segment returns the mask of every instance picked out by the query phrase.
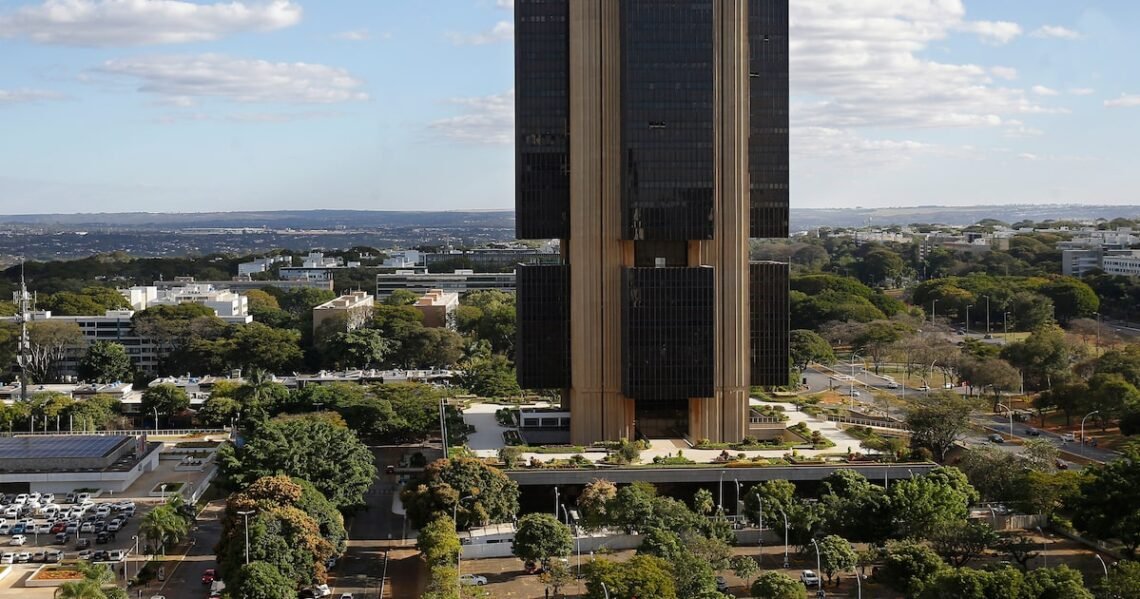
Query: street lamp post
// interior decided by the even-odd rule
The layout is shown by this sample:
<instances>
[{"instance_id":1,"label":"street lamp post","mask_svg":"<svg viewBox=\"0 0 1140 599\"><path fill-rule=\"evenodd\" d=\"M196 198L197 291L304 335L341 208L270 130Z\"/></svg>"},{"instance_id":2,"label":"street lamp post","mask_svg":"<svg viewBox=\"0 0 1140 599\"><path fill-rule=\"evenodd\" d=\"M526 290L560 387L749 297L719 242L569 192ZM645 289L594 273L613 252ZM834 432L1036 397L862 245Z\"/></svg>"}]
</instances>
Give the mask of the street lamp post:
<instances>
[{"instance_id":1,"label":"street lamp post","mask_svg":"<svg viewBox=\"0 0 1140 599\"><path fill-rule=\"evenodd\" d=\"M1042 536L1042 550L1043 566L1048 569L1047 552L1047 546L1045 534L1039 525L1036 529Z\"/></svg>"},{"instance_id":2,"label":"street lamp post","mask_svg":"<svg viewBox=\"0 0 1140 599\"><path fill-rule=\"evenodd\" d=\"M938 299L933 299L932 302L931 318L931 322L934 323L936 319L936 305L938 301Z\"/></svg>"},{"instance_id":3,"label":"street lamp post","mask_svg":"<svg viewBox=\"0 0 1140 599\"><path fill-rule=\"evenodd\" d=\"M1103 559L1099 553L1093 553L1098 560L1102 566L1104 572L1105 582L1107 585L1108 581L1108 573L1107 566Z\"/></svg>"},{"instance_id":4,"label":"street lamp post","mask_svg":"<svg viewBox=\"0 0 1140 599\"><path fill-rule=\"evenodd\" d=\"M928 379L926 383L926 389L925 391L928 395L929 393L931 387L932 386L928 383L933 382L933 369L937 362L937 359L932 361L929 370Z\"/></svg>"},{"instance_id":5,"label":"street lamp post","mask_svg":"<svg viewBox=\"0 0 1140 599\"><path fill-rule=\"evenodd\" d=\"M153 407L153 409L155 417L155 435L157 436L159 433L159 419L157 407Z\"/></svg>"},{"instance_id":6,"label":"street lamp post","mask_svg":"<svg viewBox=\"0 0 1140 599\"><path fill-rule=\"evenodd\" d=\"M245 560L245 564L249 565L250 561L249 554L249 540L248 517L249 515L254 513L254 510L243 510L236 513L244 517L245 552L244 554Z\"/></svg>"},{"instance_id":7,"label":"street lamp post","mask_svg":"<svg viewBox=\"0 0 1140 599\"><path fill-rule=\"evenodd\" d=\"M135 535L131 538L134 542L135 549L134 556L134 561L136 566L135 571L135 576L137 579L139 572L140 567L139 564L139 535Z\"/></svg>"},{"instance_id":8,"label":"street lamp post","mask_svg":"<svg viewBox=\"0 0 1140 599\"><path fill-rule=\"evenodd\" d=\"M165 493L166 483L162 483L160 486L161 497L161 501L164 505L166 502L166 498Z\"/></svg>"},{"instance_id":9,"label":"street lamp post","mask_svg":"<svg viewBox=\"0 0 1140 599\"><path fill-rule=\"evenodd\" d=\"M853 573L855 574L855 578L857 582L857 599L861 599L861 577L858 570L856 566L853 566Z\"/></svg>"},{"instance_id":10,"label":"street lamp post","mask_svg":"<svg viewBox=\"0 0 1140 599\"><path fill-rule=\"evenodd\" d=\"M446 426L445 415L444 398L440 398L439 407L439 411L444 459L447 459L449 451Z\"/></svg>"},{"instance_id":11,"label":"street lamp post","mask_svg":"<svg viewBox=\"0 0 1140 599\"><path fill-rule=\"evenodd\" d=\"M1094 313L1096 320L1097 325L1096 334L1096 345L1097 355L1100 356L1100 340L1101 318L1101 314L1098 312Z\"/></svg>"},{"instance_id":12,"label":"street lamp post","mask_svg":"<svg viewBox=\"0 0 1140 599\"><path fill-rule=\"evenodd\" d=\"M1006 409L1009 415L1009 433L1012 438L1014 436L1013 413L1012 409L1008 406L998 402L997 407Z\"/></svg>"},{"instance_id":13,"label":"street lamp post","mask_svg":"<svg viewBox=\"0 0 1140 599\"><path fill-rule=\"evenodd\" d=\"M1095 410L1085 415L1082 419L1081 424L1080 452L1082 456L1084 455L1085 437L1084 430L1085 432L1085 422L1087 418L1091 416L1099 413L1099 410Z\"/></svg>"},{"instance_id":14,"label":"street lamp post","mask_svg":"<svg viewBox=\"0 0 1140 599\"><path fill-rule=\"evenodd\" d=\"M970 323L969 316L969 311L972 305L967 305L965 309L966 310L965 327L965 334L968 338L969 332L969 327Z\"/></svg>"},{"instance_id":15,"label":"street lamp post","mask_svg":"<svg viewBox=\"0 0 1140 599\"><path fill-rule=\"evenodd\" d=\"M990 323L990 297L986 296L986 335L988 336L992 334Z\"/></svg>"},{"instance_id":16,"label":"street lamp post","mask_svg":"<svg viewBox=\"0 0 1140 599\"><path fill-rule=\"evenodd\" d=\"M817 567L815 572L817 579L817 588L822 592L821 564L821 560L820 551L816 539L812 537L811 541L814 547L816 553L817 561ZM817 593L818 596L822 596L821 593Z\"/></svg>"},{"instance_id":17,"label":"street lamp post","mask_svg":"<svg viewBox=\"0 0 1140 599\"><path fill-rule=\"evenodd\" d=\"M723 484L725 472L722 470L719 475L718 490L718 509L723 512Z\"/></svg>"},{"instance_id":18,"label":"street lamp post","mask_svg":"<svg viewBox=\"0 0 1140 599\"><path fill-rule=\"evenodd\" d=\"M605 583L601 581L601 586L603 590L605 598L605 599L609 599L608 589Z\"/></svg>"},{"instance_id":19,"label":"street lamp post","mask_svg":"<svg viewBox=\"0 0 1140 599\"><path fill-rule=\"evenodd\" d=\"M453 522L456 534L458 537L458 531L457 510L460 504L464 501L474 499L476 496L467 496L457 500L453 506ZM457 574L457 589L461 597L462 595L462 584L460 576L461 572L462 541L459 550L457 553L457 566L456 570ZM555 514L557 520L557 509Z\"/></svg>"},{"instance_id":20,"label":"street lamp post","mask_svg":"<svg viewBox=\"0 0 1140 599\"><path fill-rule=\"evenodd\" d=\"M851 357L850 370L851 368L851 378L849 398L850 403L852 408L854 408L854 400L855 394L854 383L856 382L855 373L855 360L860 357L858 353L853 353Z\"/></svg>"},{"instance_id":21,"label":"street lamp post","mask_svg":"<svg viewBox=\"0 0 1140 599\"><path fill-rule=\"evenodd\" d=\"M1003 312L1003 324L1004 336L1008 337L1008 320L1009 312ZM1008 342L1008 339L1006 339L1003 341Z\"/></svg>"},{"instance_id":22,"label":"street lamp post","mask_svg":"<svg viewBox=\"0 0 1140 599\"><path fill-rule=\"evenodd\" d=\"M785 549L783 567L787 569L790 565L788 557L788 537L789 525L787 517L785 512L780 507L779 510L784 520L785 526Z\"/></svg>"},{"instance_id":23,"label":"street lamp post","mask_svg":"<svg viewBox=\"0 0 1140 599\"><path fill-rule=\"evenodd\" d=\"M735 484L736 490L736 494L734 508L734 513L739 516L741 502L740 501L741 484L738 479L734 478L733 480Z\"/></svg>"}]
</instances>

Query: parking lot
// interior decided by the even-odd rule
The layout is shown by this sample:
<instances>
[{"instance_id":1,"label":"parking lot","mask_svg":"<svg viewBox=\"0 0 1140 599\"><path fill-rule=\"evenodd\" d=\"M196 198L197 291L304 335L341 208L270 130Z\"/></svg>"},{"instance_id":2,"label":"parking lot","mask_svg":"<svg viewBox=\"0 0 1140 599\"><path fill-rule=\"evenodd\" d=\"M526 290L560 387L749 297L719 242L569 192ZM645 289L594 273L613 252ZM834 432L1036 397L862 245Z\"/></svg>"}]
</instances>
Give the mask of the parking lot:
<instances>
[{"instance_id":1,"label":"parking lot","mask_svg":"<svg viewBox=\"0 0 1140 599\"><path fill-rule=\"evenodd\" d=\"M31 566L67 560L87 559L92 561L119 564L120 579L126 575L126 562L135 552L139 524L150 506L121 498L73 497L37 497L36 493L27 497L8 494L0 502L0 565L16 565L27 564ZM139 550L145 551L144 541L140 539ZM4 582L10 584L11 573Z\"/></svg>"}]
</instances>

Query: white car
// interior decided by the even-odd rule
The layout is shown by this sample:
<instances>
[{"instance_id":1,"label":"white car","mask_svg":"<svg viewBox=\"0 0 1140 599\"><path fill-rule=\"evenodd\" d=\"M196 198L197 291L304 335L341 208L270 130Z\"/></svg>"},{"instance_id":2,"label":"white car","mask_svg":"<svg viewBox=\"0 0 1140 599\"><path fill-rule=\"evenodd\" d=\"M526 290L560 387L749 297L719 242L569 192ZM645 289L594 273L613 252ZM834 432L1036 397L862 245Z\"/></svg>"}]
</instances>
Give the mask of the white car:
<instances>
[{"instance_id":1,"label":"white car","mask_svg":"<svg viewBox=\"0 0 1140 599\"><path fill-rule=\"evenodd\" d=\"M899 383L898 383L894 381L889 381L885 384L888 389L899 389L900 387Z\"/></svg>"},{"instance_id":2,"label":"white car","mask_svg":"<svg viewBox=\"0 0 1140 599\"><path fill-rule=\"evenodd\" d=\"M819 586L821 582L820 578L813 570L803 570L799 579L808 587Z\"/></svg>"},{"instance_id":3,"label":"white car","mask_svg":"<svg viewBox=\"0 0 1140 599\"><path fill-rule=\"evenodd\" d=\"M14 498L13 504L22 505L26 503L28 499L28 494L19 494Z\"/></svg>"},{"instance_id":4,"label":"white car","mask_svg":"<svg viewBox=\"0 0 1140 599\"><path fill-rule=\"evenodd\" d=\"M89 533L94 532L95 527L94 522L84 522L79 529L81 533Z\"/></svg>"},{"instance_id":5,"label":"white car","mask_svg":"<svg viewBox=\"0 0 1140 599\"><path fill-rule=\"evenodd\" d=\"M27 540L26 536L22 535L13 535L10 541L10 545L15 546L22 546L26 544Z\"/></svg>"},{"instance_id":6,"label":"white car","mask_svg":"<svg viewBox=\"0 0 1140 599\"><path fill-rule=\"evenodd\" d=\"M50 533L52 527L52 523L48 522L49 523L42 523L35 526L35 533L40 534L46 534Z\"/></svg>"},{"instance_id":7,"label":"white car","mask_svg":"<svg viewBox=\"0 0 1140 599\"><path fill-rule=\"evenodd\" d=\"M464 574L460 576L460 582L462 585L479 586L486 585L488 581L486 577L472 574Z\"/></svg>"},{"instance_id":8,"label":"white car","mask_svg":"<svg viewBox=\"0 0 1140 599\"><path fill-rule=\"evenodd\" d=\"M96 516L104 518L110 515L111 511L111 507L107 504L103 504L98 507L95 512Z\"/></svg>"},{"instance_id":9,"label":"white car","mask_svg":"<svg viewBox=\"0 0 1140 599\"><path fill-rule=\"evenodd\" d=\"M312 590L315 596L321 598L332 596L332 592L330 588L327 584L318 584L313 587Z\"/></svg>"},{"instance_id":10,"label":"white car","mask_svg":"<svg viewBox=\"0 0 1140 599\"><path fill-rule=\"evenodd\" d=\"M1068 442L1074 442L1076 441L1075 436L1074 434L1070 432L1071 433L1066 433L1062 435L1062 441L1067 443Z\"/></svg>"},{"instance_id":11,"label":"white car","mask_svg":"<svg viewBox=\"0 0 1140 599\"><path fill-rule=\"evenodd\" d=\"M0 557L0 564L14 564L15 560L15 554L10 552L4 552Z\"/></svg>"}]
</instances>

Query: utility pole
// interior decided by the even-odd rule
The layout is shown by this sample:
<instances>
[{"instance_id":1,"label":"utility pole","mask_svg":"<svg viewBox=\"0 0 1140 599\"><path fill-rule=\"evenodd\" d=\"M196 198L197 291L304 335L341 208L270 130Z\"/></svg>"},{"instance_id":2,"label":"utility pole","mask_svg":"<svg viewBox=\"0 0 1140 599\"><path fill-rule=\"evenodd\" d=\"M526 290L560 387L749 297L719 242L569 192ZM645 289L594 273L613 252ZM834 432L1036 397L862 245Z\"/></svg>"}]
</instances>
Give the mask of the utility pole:
<instances>
[{"instance_id":1,"label":"utility pole","mask_svg":"<svg viewBox=\"0 0 1140 599\"><path fill-rule=\"evenodd\" d=\"M27 325L31 318L31 296L28 292L25 281L23 260L21 260L21 271L20 290L14 294L14 299L20 309L17 319L21 329L17 354L17 360L20 372L19 376L21 384L21 401L28 402L28 383L27 370L31 362L30 340Z\"/></svg>"}]
</instances>

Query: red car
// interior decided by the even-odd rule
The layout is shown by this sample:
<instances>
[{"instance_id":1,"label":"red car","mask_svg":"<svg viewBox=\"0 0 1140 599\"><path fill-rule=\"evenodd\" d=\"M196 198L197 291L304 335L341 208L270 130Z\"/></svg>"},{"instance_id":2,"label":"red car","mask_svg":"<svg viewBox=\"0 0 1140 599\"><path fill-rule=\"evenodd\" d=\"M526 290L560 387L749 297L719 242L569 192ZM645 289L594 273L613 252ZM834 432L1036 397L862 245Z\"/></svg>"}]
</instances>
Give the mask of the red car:
<instances>
[{"instance_id":1,"label":"red car","mask_svg":"<svg viewBox=\"0 0 1140 599\"><path fill-rule=\"evenodd\" d=\"M61 522L56 522L49 531L53 534L63 532L66 530L67 524L66 520Z\"/></svg>"},{"instance_id":2,"label":"red car","mask_svg":"<svg viewBox=\"0 0 1140 599\"><path fill-rule=\"evenodd\" d=\"M214 582L216 578L216 570L211 568L206 570L203 574L201 578L202 584L210 584Z\"/></svg>"}]
</instances>

